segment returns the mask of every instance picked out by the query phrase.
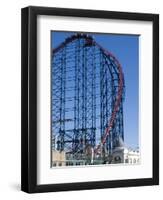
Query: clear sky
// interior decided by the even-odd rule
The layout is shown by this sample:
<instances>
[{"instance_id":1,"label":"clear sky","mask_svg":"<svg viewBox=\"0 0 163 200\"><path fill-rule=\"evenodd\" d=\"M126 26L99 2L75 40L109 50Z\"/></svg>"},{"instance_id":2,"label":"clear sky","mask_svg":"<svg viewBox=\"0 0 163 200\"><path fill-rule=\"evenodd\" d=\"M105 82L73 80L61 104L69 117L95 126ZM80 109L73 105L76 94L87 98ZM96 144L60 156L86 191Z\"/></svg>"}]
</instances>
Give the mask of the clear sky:
<instances>
[{"instance_id":1,"label":"clear sky","mask_svg":"<svg viewBox=\"0 0 163 200\"><path fill-rule=\"evenodd\" d=\"M125 100L123 105L124 111L124 139L126 146L134 148L139 147L138 123L138 100L139 98L138 93L138 89L139 59L139 52L138 54L139 46L139 36L137 35L129 35L105 34L99 33L101 34L90 34L93 36L97 43L98 43L106 49L113 53L116 58L118 59L122 66L124 74L125 82ZM52 48L53 48L57 47L60 43L64 41L65 38L73 34L72 32L52 32Z\"/></svg>"}]
</instances>

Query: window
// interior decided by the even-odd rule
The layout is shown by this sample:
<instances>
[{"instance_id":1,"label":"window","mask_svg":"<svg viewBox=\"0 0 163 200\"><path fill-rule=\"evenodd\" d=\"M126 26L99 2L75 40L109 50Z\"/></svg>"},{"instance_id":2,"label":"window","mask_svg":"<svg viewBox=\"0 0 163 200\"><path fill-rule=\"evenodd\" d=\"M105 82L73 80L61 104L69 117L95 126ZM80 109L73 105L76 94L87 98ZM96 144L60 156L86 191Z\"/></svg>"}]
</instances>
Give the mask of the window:
<instances>
[{"instance_id":1,"label":"window","mask_svg":"<svg viewBox=\"0 0 163 200\"><path fill-rule=\"evenodd\" d=\"M116 156L114 159L114 160L116 163L120 163L121 161L121 160L120 156Z\"/></svg>"}]
</instances>

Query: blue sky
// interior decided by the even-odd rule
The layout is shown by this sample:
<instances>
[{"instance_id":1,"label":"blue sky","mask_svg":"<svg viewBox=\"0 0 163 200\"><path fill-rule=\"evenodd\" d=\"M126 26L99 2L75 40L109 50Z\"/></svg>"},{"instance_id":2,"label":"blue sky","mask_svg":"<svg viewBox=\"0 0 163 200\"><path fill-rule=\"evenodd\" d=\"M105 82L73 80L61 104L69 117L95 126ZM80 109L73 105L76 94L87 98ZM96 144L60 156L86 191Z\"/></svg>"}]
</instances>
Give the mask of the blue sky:
<instances>
[{"instance_id":1,"label":"blue sky","mask_svg":"<svg viewBox=\"0 0 163 200\"><path fill-rule=\"evenodd\" d=\"M106 49L113 53L117 59L118 59L122 66L124 74L125 82L125 99L123 107L124 109L124 138L126 146L130 147L135 148L139 146L138 123L138 98L139 100L138 91L138 84L139 65L138 67L139 61L138 53L139 47L139 36L137 35L129 35L109 34L105 34L99 33L101 34L90 34L93 36L97 43L98 43ZM52 32L52 48L53 48L57 47L60 43L64 41L65 38L73 34L72 32Z\"/></svg>"}]
</instances>

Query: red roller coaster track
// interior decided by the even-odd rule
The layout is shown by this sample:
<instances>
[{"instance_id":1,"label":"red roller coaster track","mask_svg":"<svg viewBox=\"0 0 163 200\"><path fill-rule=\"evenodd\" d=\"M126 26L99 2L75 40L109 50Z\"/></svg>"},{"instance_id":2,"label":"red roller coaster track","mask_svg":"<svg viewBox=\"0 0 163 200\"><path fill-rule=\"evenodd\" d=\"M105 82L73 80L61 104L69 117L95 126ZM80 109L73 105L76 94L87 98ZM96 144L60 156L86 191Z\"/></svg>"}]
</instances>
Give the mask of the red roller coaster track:
<instances>
[{"instance_id":1,"label":"red roller coaster track","mask_svg":"<svg viewBox=\"0 0 163 200\"><path fill-rule=\"evenodd\" d=\"M75 35L71 35L73 36L69 37L57 47L58 48L53 49L53 53L56 53L63 48L68 44L74 41L74 40L81 39L85 39L86 41L86 45L95 45L102 51L104 55L108 57L112 57L114 60L116 64L119 75L118 91L117 93L116 100L114 106L113 111L109 120L108 121L108 125L106 129L103 137L101 141L97 146L95 149L95 153L97 153L100 147L104 144L105 144L107 138L112 128L114 121L116 117L116 115L120 106L123 93L123 85L124 87L123 78L123 74L121 65L114 55L112 53L105 49L95 41L93 39L91 36L84 34L77 34Z\"/></svg>"}]
</instances>

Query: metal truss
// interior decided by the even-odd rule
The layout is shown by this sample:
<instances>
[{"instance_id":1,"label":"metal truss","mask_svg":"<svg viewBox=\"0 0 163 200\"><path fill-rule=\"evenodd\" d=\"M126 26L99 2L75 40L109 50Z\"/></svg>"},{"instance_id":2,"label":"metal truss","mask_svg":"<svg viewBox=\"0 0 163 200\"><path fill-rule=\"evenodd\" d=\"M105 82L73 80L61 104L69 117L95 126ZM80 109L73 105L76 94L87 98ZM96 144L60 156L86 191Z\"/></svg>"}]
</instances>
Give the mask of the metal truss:
<instances>
[{"instance_id":1,"label":"metal truss","mask_svg":"<svg viewBox=\"0 0 163 200\"><path fill-rule=\"evenodd\" d=\"M117 146L117 142L119 137L124 141L123 120L124 81L124 78L121 66L117 59L113 55L98 44L90 35L82 34L76 34L68 38L55 49L52 50L51 81L51 105L52 137L52 149L56 149L60 151L64 151L71 157L77 159L84 158L88 146L89 147L93 148L96 154L100 151L110 153Z\"/></svg>"}]
</instances>

